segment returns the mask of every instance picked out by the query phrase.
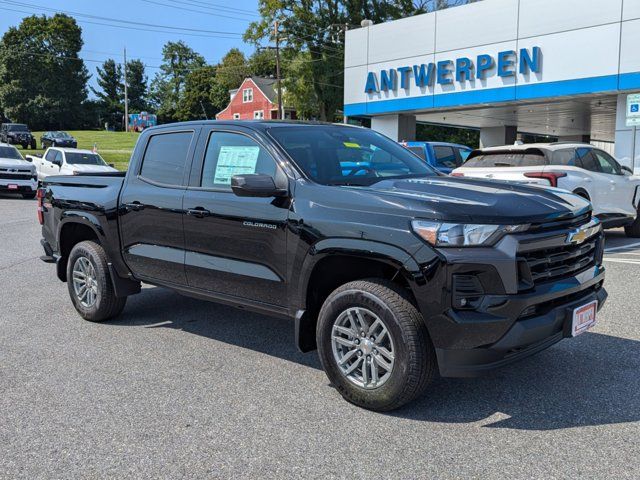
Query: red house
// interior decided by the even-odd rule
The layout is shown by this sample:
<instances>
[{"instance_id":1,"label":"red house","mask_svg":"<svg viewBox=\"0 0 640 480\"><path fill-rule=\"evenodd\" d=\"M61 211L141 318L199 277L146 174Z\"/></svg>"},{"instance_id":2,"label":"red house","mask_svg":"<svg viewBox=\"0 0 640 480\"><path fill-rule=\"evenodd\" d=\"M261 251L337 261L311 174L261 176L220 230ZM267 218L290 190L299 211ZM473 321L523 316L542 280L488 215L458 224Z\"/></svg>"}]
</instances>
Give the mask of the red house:
<instances>
[{"instance_id":1,"label":"red house","mask_svg":"<svg viewBox=\"0 0 640 480\"><path fill-rule=\"evenodd\" d=\"M277 119L278 107L277 103L276 80L271 78L257 77L248 77L243 82L239 88L234 90L230 90L230 102L227 107L216 115L216 119L221 120L225 120L240 119L244 120L251 119ZM295 109L284 107L284 117L288 119L296 119Z\"/></svg>"}]
</instances>

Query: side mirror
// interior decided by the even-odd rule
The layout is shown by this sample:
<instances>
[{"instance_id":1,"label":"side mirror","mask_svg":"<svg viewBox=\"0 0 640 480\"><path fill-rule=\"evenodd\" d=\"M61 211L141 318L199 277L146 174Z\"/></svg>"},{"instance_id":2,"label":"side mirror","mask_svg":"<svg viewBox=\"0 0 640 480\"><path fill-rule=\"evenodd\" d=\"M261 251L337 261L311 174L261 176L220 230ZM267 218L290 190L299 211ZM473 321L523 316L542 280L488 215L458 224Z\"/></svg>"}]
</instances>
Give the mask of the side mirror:
<instances>
[{"instance_id":1,"label":"side mirror","mask_svg":"<svg viewBox=\"0 0 640 480\"><path fill-rule=\"evenodd\" d=\"M58 167L62 167L62 161L57 159L55 159L51 162L54 164L58 166Z\"/></svg>"},{"instance_id":2,"label":"side mirror","mask_svg":"<svg viewBox=\"0 0 640 480\"><path fill-rule=\"evenodd\" d=\"M622 166L621 164L621 168L623 175L628 176L633 175L633 171L628 167L626 166Z\"/></svg>"},{"instance_id":3,"label":"side mirror","mask_svg":"<svg viewBox=\"0 0 640 480\"><path fill-rule=\"evenodd\" d=\"M115 168L115 164L113 163L109 163L108 166L112 168Z\"/></svg>"},{"instance_id":4,"label":"side mirror","mask_svg":"<svg viewBox=\"0 0 640 480\"><path fill-rule=\"evenodd\" d=\"M276 186L274 178L269 175L259 174L246 174L244 175L234 175L231 179L231 187L234 194L241 197L279 197L284 196L288 193L285 189L281 189Z\"/></svg>"}]
</instances>

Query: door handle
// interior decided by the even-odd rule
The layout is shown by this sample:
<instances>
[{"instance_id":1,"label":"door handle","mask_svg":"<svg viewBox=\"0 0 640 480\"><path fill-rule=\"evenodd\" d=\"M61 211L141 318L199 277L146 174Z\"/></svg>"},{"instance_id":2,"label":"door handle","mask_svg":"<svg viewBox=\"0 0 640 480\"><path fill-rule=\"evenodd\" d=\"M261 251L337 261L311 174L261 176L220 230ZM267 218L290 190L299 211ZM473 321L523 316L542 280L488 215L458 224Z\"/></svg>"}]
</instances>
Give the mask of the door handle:
<instances>
[{"instance_id":1,"label":"door handle","mask_svg":"<svg viewBox=\"0 0 640 480\"><path fill-rule=\"evenodd\" d=\"M210 211L202 207L195 207L197 208L188 209L186 213L191 216L193 216L197 218L203 218L211 215Z\"/></svg>"},{"instance_id":2,"label":"door handle","mask_svg":"<svg viewBox=\"0 0 640 480\"><path fill-rule=\"evenodd\" d=\"M126 209L132 211L139 211L144 209L145 208L144 204L140 203L141 202L133 201L135 202L125 204Z\"/></svg>"}]
</instances>

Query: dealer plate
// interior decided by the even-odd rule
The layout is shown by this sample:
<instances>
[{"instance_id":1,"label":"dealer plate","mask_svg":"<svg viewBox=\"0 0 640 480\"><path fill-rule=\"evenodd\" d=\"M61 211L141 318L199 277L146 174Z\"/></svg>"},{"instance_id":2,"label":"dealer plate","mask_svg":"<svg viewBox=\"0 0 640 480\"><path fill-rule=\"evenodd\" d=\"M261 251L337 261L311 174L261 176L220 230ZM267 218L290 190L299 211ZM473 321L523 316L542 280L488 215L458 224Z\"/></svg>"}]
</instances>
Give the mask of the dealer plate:
<instances>
[{"instance_id":1,"label":"dealer plate","mask_svg":"<svg viewBox=\"0 0 640 480\"><path fill-rule=\"evenodd\" d=\"M596 324L596 317L598 301L595 300L573 310L571 336L574 337L588 330Z\"/></svg>"},{"instance_id":2,"label":"dealer plate","mask_svg":"<svg viewBox=\"0 0 640 480\"><path fill-rule=\"evenodd\" d=\"M18 185L16 184L9 184L8 187L9 190L16 190L18 189Z\"/></svg>"}]
</instances>

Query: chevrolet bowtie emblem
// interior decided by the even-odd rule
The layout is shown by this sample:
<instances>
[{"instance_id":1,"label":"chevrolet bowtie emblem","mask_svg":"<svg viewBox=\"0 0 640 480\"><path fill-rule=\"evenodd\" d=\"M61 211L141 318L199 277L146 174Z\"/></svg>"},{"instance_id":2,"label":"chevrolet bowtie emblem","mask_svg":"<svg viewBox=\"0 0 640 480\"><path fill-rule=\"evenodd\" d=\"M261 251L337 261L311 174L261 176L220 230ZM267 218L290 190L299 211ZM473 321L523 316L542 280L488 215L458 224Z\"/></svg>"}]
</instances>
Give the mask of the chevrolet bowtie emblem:
<instances>
[{"instance_id":1,"label":"chevrolet bowtie emblem","mask_svg":"<svg viewBox=\"0 0 640 480\"><path fill-rule=\"evenodd\" d=\"M567 236L566 242L569 243L580 244L584 242L587 238L587 231L583 229L578 229L571 231Z\"/></svg>"}]
</instances>

